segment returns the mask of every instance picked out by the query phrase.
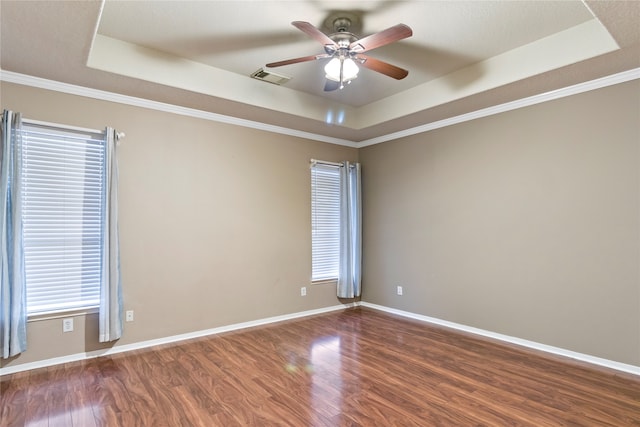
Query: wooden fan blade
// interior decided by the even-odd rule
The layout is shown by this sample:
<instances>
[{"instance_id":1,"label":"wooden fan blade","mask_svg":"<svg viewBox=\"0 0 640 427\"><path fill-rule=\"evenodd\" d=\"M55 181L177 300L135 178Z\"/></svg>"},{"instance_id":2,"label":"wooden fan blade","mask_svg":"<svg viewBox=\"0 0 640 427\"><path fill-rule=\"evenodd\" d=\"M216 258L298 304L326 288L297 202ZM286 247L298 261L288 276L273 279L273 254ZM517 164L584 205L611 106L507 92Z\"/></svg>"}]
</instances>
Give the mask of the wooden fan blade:
<instances>
[{"instance_id":1,"label":"wooden fan blade","mask_svg":"<svg viewBox=\"0 0 640 427\"><path fill-rule=\"evenodd\" d=\"M411 28L404 24L398 24L387 29L363 38L352 43L349 47L350 50L359 53L371 50L391 43L408 37L412 36L412 32Z\"/></svg>"},{"instance_id":2,"label":"wooden fan blade","mask_svg":"<svg viewBox=\"0 0 640 427\"><path fill-rule=\"evenodd\" d=\"M329 45L337 47L336 43L332 40L325 34L311 24L307 22L301 21L295 21L291 23L297 28L305 33L323 45Z\"/></svg>"},{"instance_id":3,"label":"wooden fan blade","mask_svg":"<svg viewBox=\"0 0 640 427\"><path fill-rule=\"evenodd\" d=\"M405 78L408 74L407 70L401 68L380 60L364 55L357 55L356 58L359 64L368 69L381 73L398 80Z\"/></svg>"},{"instance_id":4,"label":"wooden fan blade","mask_svg":"<svg viewBox=\"0 0 640 427\"><path fill-rule=\"evenodd\" d=\"M302 57L291 59L275 62L266 64L266 67L272 68L287 65L304 62L325 58L330 56L326 54L321 54L319 55L313 55Z\"/></svg>"},{"instance_id":5,"label":"wooden fan blade","mask_svg":"<svg viewBox=\"0 0 640 427\"><path fill-rule=\"evenodd\" d=\"M340 88L340 83L332 80L327 79L325 83L324 90L325 92L334 91Z\"/></svg>"}]
</instances>

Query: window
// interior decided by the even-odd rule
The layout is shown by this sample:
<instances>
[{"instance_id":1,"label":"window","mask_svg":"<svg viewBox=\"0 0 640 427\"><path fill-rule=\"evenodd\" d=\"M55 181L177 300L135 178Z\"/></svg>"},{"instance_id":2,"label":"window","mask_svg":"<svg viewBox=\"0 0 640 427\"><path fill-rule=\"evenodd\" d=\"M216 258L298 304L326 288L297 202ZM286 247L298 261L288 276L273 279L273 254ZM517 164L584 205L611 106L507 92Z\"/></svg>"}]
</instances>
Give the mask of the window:
<instances>
[{"instance_id":1,"label":"window","mask_svg":"<svg viewBox=\"0 0 640 427\"><path fill-rule=\"evenodd\" d=\"M312 281L336 280L339 274L340 226L340 166L314 163L311 168L312 218Z\"/></svg>"},{"instance_id":2,"label":"window","mask_svg":"<svg viewBox=\"0 0 640 427\"><path fill-rule=\"evenodd\" d=\"M22 159L21 189L23 210L24 257L28 315L97 307L100 300L101 262L104 245L103 232L103 207L106 202L104 187L105 179L105 134L79 131L23 122L19 152Z\"/></svg>"}]
</instances>

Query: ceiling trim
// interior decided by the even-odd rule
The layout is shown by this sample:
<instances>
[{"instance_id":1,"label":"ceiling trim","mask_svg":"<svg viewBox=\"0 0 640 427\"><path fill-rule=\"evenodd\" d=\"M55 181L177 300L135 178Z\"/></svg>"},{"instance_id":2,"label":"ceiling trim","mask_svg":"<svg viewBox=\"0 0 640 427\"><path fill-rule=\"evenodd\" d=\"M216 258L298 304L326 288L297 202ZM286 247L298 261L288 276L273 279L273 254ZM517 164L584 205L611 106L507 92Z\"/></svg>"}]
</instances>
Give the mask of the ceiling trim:
<instances>
[{"instance_id":1,"label":"ceiling trim","mask_svg":"<svg viewBox=\"0 0 640 427\"><path fill-rule=\"evenodd\" d=\"M351 147L357 147L357 142L298 130L230 116L205 111L126 95L65 83L8 71L0 70L0 81L24 85L68 94L144 108L228 124L312 140Z\"/></svg>"},{"instance_id":2,"label":"ceiling trim","mask_svg":"<svg viewBox=\"0 0 640 427\"><path fill-rule=\"evenodd\" d=\"M87 61L87 66L94 69L138 79L175 88L281 112L319 121L325 120L327 110L345 111L347 119L354 115L355 109L327 99L297 91L285 86L269 84L218 68L138 45L96 34L93 40Z\"/></svg>"},{"instance_id":3,"label":"ceiling trim","mask_svg":"<svg viewBox=\"0 0 640 427\"><path fill-rule=\"evenodd\" d=\"M351 106L282 86L265 85L255 80L248 82L245 76L171 54L96 33L92 43L86 65L95 69L246 104L318 121L323 121L328 111L345 111L344 119L339 125L354 130L360 130L486 91L617 50L619 46L604 26L595 18L539 39L387 97L359 106Z\"/></svg>"},{"instance_id":4,"label":"ceiling trim","mask_svg":"<svg viewBox=\"0 0 640 427\"><path fill-rule=\"evenodd\" d=\"M457 124L534 105L614 85L637 79L640 79L640 68L634 69L578 84L517 100L478 110L468 113L411 128L362 141L358 145L359 148L377 144Z\"/></svg>"},{"instance_id":5,"label":"ceiling trim","mask_svg":"<svg viewBox=\"0 0 640 427\"><path fill-rule=\"evenodd\" d=\"M360 148L426 132L476 119L538 104L634 80L640 79L640 67L630 70L548 92L475 111L381 136L357 142L298 130L224 115L126 95L69 84L8 71L0 70L0 81L28 86L96 99L213 121L323 142L356 148Z\"/></svg>"},{"instance_id":6,"label":"ceiling trim","mask_svg":"<svg viewBox=\"0 0 640 427\"><path fill-rule=\"evenodd\" d=\"M377 125L381 123L488 91L515 82L520 82L532 77L620 49L618 45L600 22L594 19L460 69L412 88L358 108L358 129Z\"/></svg>"}]
</instances>

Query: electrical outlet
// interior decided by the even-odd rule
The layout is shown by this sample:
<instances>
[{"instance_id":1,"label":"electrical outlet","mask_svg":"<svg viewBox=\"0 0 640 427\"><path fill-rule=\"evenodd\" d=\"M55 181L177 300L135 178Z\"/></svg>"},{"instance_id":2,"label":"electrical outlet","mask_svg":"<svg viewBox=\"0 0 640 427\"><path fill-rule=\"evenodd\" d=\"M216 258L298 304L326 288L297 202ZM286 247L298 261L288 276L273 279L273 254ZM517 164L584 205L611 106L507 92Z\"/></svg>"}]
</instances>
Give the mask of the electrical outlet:
<instances>
[{"instance_id":1,"label":"electrical outlet","mask_svg":"<svg viewBox=\"0 0 640 427\"><path fill-rule=\"evenodd\" d=\"M134 312L133 310L129 310L125 312L125 318L126 322L133 322L134 320Z\"/></svg>"},{"instance_id":2,"label":"electrical outlet","mask_svg":"<svg viewBox=\"0 0 640 427\"><path fill-rule=\"evenodd\" d=\"M397 286L397 295L402 296L403 294L403 287L401 286Z\"/></svg>"},{"instance_id":3,"label":"electrical outlet","mask_svg":"<svg viewBox=\"0 0 640 427\"><path fill-rule=\"evenodd\" d=\"M64 318L62 322L63 328L63 333L70 332L72 332L74 329L74 322L73 318Z\"/></svg>"},{"instance_id":4,"label":"electrical outlet","mask_svg":"<svg viewBox=\"0 0 640 427\"><path fill-rule=\"evenodd\" d=\"M301 287L301 293L300 291L301 296L305 296L307 295L307 291L306 287Z\"/></svg>"}]
</instances>

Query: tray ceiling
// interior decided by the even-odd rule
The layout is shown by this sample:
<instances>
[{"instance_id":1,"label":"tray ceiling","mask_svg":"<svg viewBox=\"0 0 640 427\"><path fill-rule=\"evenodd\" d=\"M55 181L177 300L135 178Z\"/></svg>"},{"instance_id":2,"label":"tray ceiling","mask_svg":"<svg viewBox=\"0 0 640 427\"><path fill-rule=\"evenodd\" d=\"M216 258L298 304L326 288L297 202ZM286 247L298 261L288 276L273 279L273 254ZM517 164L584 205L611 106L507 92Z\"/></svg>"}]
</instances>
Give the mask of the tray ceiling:
<instances>
[{"instance_id":1,"label":"tray ceiling","mask_svg":"<svg viewBox=\"0 0 640 427\"><path fill-rule=\"evenodd\" d=\"M185 1L29 2L1 1L1 70L88 87L353 141L361 141L438 120L623 71L640 66L640 2L524 1ZM346 89L324 93L323 60L295 64L268 70L291 78L280 86L249 78L252 73L271 61L323 53L322 46L289 24L294 20L305 20L327 32L334 16L352 16L356 35L363 37L402 22L413 29L413 37L370 51L369 55L410 70L408 78L398 81L364 68Z\"/></svg>"}]
</instances>

